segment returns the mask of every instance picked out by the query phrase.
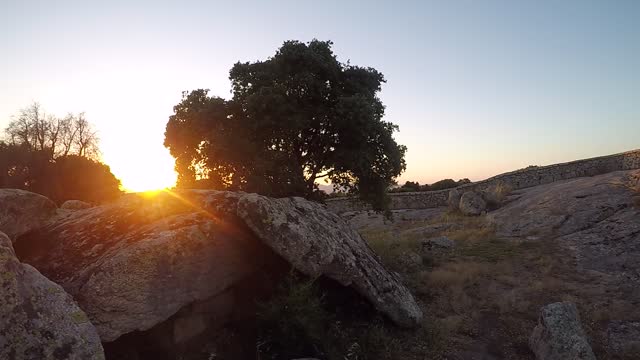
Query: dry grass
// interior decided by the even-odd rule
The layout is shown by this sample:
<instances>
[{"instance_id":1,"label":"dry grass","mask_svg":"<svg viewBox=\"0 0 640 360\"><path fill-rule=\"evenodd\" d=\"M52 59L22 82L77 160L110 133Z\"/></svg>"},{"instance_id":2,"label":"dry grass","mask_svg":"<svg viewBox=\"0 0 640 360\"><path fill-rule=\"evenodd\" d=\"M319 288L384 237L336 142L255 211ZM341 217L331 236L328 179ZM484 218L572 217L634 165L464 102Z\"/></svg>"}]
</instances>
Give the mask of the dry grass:
<instances>
[{"instance_id":1,"label":"dry grass","mask_svg":"<svg viewBox=\"0 0 640 360\"><path fill-rule=\"evenodd\" d=\"M411 263L419 262L414 258L419 256L421 246L419 240L420 236L395 236L391 231L371 231L362 233L363 238L367 241L372 249L381 259L384 264L395 271L407 270L407 266L415 265Z\"/></svg>"},{"instance_id":2,"label":"dry grass","mask_svg":"<svg viewBox=\"0 0 640 360\"><path fill-rule=\"evenodd\" d=\"M489 266L486 264L474 262L457 262L453 263L448 263L430 272L427 277L428 285L437 288L448 288L465 286L478 280L478 278L489 273Z\"/></svg>"},{"instance_id":3,"label":"dry grass","mask_svg":"<svg viewBox=\"0 0 640 360\"><path fill-rule=\"evenodd\" d=\"M399 272L422 306L424 312L430 316L429 322L437 327L436 347L443 347L436 352L448 358L490 357L514 359L534 359L533 354L528 350L527 339L536 324L539 310L543 305L562 300L575 302L581 313L583 324L598 358L607 359L605 331L608 322L612 320L640 318L640 308L634 307L619 288L597 278L595 274L577 272L573 255L562 248L553 240L543 238L537 241L519 241L500 239L495 236L495 227L484 217L465 217L453 212L448 212L436 219L394 225L396 231L372 231L363 235L388 266ZM423 236L419 231L410 236L398 236L398 229L408 229L438 224L455 224L440 233L428 236L447 236L457 243L452 251L443 252L435 261L428 262L423 254L421 267L408 267L406 253L421 254L420 241ZM391 331L395 347L421 348L419 333L401 335ZM395 351L395 355L403 354L405 359L439 358L437 356L421 357L412 352L407 354ZM640 199L640 187L637 192Z\"/></svg>"},{"instance_id":4,"label":"dry grass","mask_svg":"<svg viewBox=\"0 0 640 360\"><path fill-rule=\"evenodd\" d=\"M508 196L513 191L512 187L506 184L502 183L497 183L493 188L489 189L485 197L487 202L487 207L489 210L493 210L497 209L501 207Z\"/></svg>"}]
</instances>

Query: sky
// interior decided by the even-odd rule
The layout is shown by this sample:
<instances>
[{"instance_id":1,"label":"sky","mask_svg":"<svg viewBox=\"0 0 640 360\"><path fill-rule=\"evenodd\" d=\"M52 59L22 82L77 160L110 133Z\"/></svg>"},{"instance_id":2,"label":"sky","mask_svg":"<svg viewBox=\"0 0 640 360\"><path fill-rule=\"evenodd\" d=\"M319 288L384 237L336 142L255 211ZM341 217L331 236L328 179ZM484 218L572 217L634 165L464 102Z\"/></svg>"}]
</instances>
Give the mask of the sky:
<instances>
[{"instance_id":1,"label":"sky","mask_svg":"<svg viewBox=\"0 0 640 360\"><path fill-rule=\"evenodd\" d=\"M640 148L640 1L569 0L561 1L373 1L160 1L63 1L0 0L0 128L4 128L18 110L37 100L52 115L83 111L98 130L103 159L128 189L143 190L168 186L175 178L172 159L163 145L165 125L183 91L207 87L212 95L230 98L229 70L235 62L265 60L286 40L332 40L339 60L361 66L372 66L383 73L387 81L379 95L386 106L386 119L400 126L395 140L408 147L406 172L398 179L430 183L445 178L478 180L530 165L545 165Z\"/></svg>"}]
</instances>

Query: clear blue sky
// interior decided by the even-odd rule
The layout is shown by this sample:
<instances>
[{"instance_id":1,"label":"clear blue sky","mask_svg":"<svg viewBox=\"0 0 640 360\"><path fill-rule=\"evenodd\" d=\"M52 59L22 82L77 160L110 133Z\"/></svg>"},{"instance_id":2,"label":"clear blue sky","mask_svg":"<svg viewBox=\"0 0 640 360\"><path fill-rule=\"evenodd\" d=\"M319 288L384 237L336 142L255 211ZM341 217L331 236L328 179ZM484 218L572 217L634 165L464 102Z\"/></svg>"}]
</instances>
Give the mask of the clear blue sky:
<instances>
[{"instance_id":1,"label":"clear blue sky","mask_svg":"<svg viewBox=\"0 0 640 360\"><path fill-rule=\"evenodd\" d=\"M105 160L124 181L133 176L150 176L171 170L162 143L165 124L183 89L210 88L213 94L229 97L228 69L237 61L253 61L271 56L284 40L332 40L339 60L380 69L388 81L380 95L387 107L387 119L401 126L396 140L408 146L408 170L400 179L430 182L446 177L479 179L532 164L540 165L640 148L640 1L302 1L25 1L0 1L0 123L2 127L17 110L35 100L55 114L84 111L100 132Z\"/></svg>"}]
</instances>

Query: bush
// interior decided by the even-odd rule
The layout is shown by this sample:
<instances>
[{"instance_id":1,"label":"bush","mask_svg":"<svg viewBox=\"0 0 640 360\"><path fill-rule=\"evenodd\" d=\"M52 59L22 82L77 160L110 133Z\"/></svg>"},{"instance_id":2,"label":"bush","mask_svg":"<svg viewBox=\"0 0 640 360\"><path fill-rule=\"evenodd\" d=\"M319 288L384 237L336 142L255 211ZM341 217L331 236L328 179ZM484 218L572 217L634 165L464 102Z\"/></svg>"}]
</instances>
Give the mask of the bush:
<instances>
[{"instance_id":1,"label":"bush","mask_svg":"<svg viewBox=\"0 0 640 360\"><path fill-rule=\"evenodd\" d=\"M83 156L74 155L60 156L52 159L48 151L35 151L24 145L17 145L7 144L0 141L0 188L16 188L39 193L48 197L59 204L67 200L80 200L92 203L101 203L116 198L121 194L120 187L120 182L111 172L107 165Z\"/></svg>"},{"instance_id":2,"label":"bush","mask_svg":"<svg viewBox=\"0 0 640 360\"><path fill-rule=\"evenodd\" d=\"M323 305L323 299L318 290L314 280L304 280L293 273L286 278L270 301L259 304L258 318L260 331L257 349L261 359L288 359L300 357L320 356L325 352L323 344L329 323L330 317Z\"/></svg>"},{"instance_id":3,"label":"bush","mask_svg":"<svg viewBox=\"0 0 640 360\"><path fill-rule=\"evenodd\" d=\"M120 182L111 172L109 166L82 156L72 155L57 158L49 164L45 172L45 176L36 183L31 190L43 194L59 204L67 200L80 200L92 203L102 203L116 198L121 195L120 186Z\"/></svg>"},{"instance_id":4,"label":"bush","mask_svg":"<svg viewBox=\"0 0 640 360\"><path fill-rule=\"evenodd\" d=\"M487 204L487 208L490 210L495 210L501 207L508 195L512 192L512 188L508 185L503 183L498 183L493 187L489 189L483 193L483 197Z\"/></svg>"}]
</instances>

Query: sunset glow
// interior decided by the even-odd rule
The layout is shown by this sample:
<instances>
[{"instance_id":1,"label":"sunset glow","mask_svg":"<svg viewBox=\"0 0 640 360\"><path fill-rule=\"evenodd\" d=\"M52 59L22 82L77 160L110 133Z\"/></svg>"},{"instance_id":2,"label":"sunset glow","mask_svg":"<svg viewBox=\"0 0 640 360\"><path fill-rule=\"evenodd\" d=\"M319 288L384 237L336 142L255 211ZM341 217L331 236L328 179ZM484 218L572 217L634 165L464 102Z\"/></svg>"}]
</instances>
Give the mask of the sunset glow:
<instances>
[{"instance_id":1,"label":"sunset glow","mask_svg":"<svg viewBox=\"0 0 640 360\"><path fill-rule=\"evenodd\" d=\"M146 151L144 155L139 157L138 162L130 158L134 155L115 150L106 154L105 162L110 165L112 171L122 182L122 189L127 192L139 192L157 190L168 188L175 186L177 175L173 169L174 162L167 150L161 147L156 147L153 151Z\"/></svg>"}]
</instances>

